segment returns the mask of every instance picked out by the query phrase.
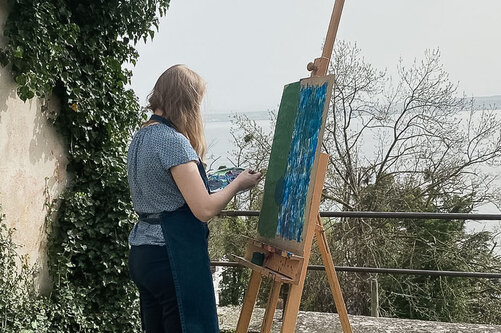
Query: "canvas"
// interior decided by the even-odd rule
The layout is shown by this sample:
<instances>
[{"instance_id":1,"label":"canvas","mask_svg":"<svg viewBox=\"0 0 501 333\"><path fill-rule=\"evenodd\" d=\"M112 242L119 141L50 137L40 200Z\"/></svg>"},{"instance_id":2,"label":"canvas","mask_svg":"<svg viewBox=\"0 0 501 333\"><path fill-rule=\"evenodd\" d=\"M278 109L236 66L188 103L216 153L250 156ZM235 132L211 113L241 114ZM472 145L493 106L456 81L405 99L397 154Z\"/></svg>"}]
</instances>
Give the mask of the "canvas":
<instances>
[{"instance_id":1,"label":"canvas","mask_svg":"<svg viewBox=\"0 0 501 333\"><path fill-rule=\"evenodd\" d=\"M306 229L316 168L328 110L332 92L334 77L330 76L309 78L285 86L278 114L265 184L263 201L258 224L258 234L261 241L281 249L289 251L302 256L304 233Z\"/></svg>"}]
</instances>

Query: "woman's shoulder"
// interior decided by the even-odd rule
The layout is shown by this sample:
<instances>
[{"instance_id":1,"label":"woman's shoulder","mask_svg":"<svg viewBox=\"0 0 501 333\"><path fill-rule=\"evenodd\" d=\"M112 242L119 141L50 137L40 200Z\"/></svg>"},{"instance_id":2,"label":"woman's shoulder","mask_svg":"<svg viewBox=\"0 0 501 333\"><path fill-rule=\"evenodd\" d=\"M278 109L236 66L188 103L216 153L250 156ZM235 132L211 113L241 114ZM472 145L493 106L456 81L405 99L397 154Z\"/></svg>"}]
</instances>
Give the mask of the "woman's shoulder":
<instances>
[{"instance_id":1,"label":"woman's shoulder","mask_svg":"<svg viewBox=\"0 0 501 333\"><path fill-rule=\"evenodd\" d=\"M161 124L160 124L150 126L155 128L152 129L152 135L157 138L159 138L163 142L169 144L175 144L188 145L191 147L189 140L185 136L174 129L168 126Z\"/></svg>"},{"instance_id":2,"label":"woman's shoulder","mask_svg":"<svg viewBox=\"0 0 501 333\"><path fill-rule=\"evenodd\" d=\"M183 144L189 144L189 140L182 134L170 127L162 124L153 124L142 128L137 131L134 137L148 137L150 141L159 141L163 143L172 144L178 143Z\"/></svg>"},{"instance_id":3,"label":"woman's shoulder","mask_svg":"<svg viewBox=\"0 0 501 333\"><path fill-rule=\"evenodd\" d=\"M161 124L151 125L150 142L156 149L155 150L161 154L165 154L169 151L181 151L193 158L193 156L197 156L189 140L182 134L178 132L174 129L168 126Z\"/></svg>"},{"instance_id":4,"label":"woman's shoulder","mask_svg":"<svg viewBox=\"0 0 501 333\"><path fill-rule=\"evenodd\" d=\"M172 128L161 124L157 125L151 125L156 127L152 132L155 139L152 143L154 147L154 151L160 160L161 164L167 169L173 166L194 160L198 160L198 157L195 151L186 137Z\"/></svg>"},{"instance_id":5,"label":"woman's shoulder","mask_svg":"<svg viewBox=\"0 0 501 333\"><path fill-rule=\"evenodd\" d=\"M165 154L170 151L181 151L192 157L197 155L188 139L182 134L170 127L162 124L153 124L138 130L135 135L129 147L142 147L150 151L155 152L158 154Z\"/></svg>"}]
</instances>

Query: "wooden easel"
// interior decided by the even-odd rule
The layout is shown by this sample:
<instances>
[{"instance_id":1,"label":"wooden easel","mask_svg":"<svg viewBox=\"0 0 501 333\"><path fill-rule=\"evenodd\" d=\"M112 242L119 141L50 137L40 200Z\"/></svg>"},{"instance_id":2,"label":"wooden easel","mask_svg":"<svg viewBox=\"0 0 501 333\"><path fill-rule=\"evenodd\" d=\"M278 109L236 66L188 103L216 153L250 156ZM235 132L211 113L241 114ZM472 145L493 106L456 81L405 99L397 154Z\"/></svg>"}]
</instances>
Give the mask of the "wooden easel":
<instances>
[{"instance_id":1,"label":"wooden easel","mask_svg":"<svg viewBox=\"0 0 501 333\"><path fill-rule=\"evenodd\" d=\"M263 275L271 278L273 282L260 332L270 332L274 314L277 304L281 286L285 283L290 284L289 294L284 314L281 332L285 333L294 332L307 270L314 234L316 236L322 258L327 274L329 283L342 328L345 333L352 332L338 279L335 270L332 257L325 236L322 222L318 213L328 159L328 155L323 153L320 156L314 185L308 228L305 234L304 251L304 257L298 257L286 252L255 241L249 242L245 258L234 256L235 260L252 269L250 280L237 326L236 333L242 333L247 332L254 306L259 290ZM263 253L266 259L261 265L252 262L251 255L257 252Z\"/></svg>"},{"instance_id":2,"label":"wooden easel","mask_svg":"<svg viewBox=\"0 0 501 333\"><path fill-rule=\"evenodd\" d=\"M243 265L252 269L250 280L236 329L236 333L243 333L247 332L255 303L263 276L271 278L273 282L270 292L260 332L270 332L274 314L278 301L281 286L285 283L290 285L289 293L283 316L282 333L290 333L294 332L312 246L314 234L317 238L317 242L326 271L329 283L342 328L344 333L352 332L341 290L319 213L320 202L328 161L328 154L320 153L316 172L312 172L311 183L314 184L307 228L304 235L304 251L303 257L298 256L255 240L251 240L248 244L245 257L233 257ZM308 64L307 69L312 72L310 76L326 76L342 11L344 0L336 0L330 22L326 39L321 57Z\"/></svg>"}]
</instances>

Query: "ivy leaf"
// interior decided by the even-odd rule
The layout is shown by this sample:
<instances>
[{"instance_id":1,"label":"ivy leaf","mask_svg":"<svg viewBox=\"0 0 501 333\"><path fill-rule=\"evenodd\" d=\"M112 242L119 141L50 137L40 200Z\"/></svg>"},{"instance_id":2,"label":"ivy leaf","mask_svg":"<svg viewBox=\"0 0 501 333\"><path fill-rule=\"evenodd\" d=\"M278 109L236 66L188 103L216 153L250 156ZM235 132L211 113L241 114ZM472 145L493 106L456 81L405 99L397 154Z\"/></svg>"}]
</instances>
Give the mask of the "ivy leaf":
<instances>
[{"instance_id":1,"label":"ivy leaf","mask_svg":"<svg viewBox=\"0 0 501 333\"><path fill-rule=\"evenodd\" d=\"M23 49L19 46L18 46L14 49L13 56L16 58L22 58L23 56Z\"/></svg>"},{"instance_id":2,"label":"ivy leaf","mask_svg":"<svg viewBox=\"0 0 501 333\"><path fill-rule=\"evenodd\" d=\"M16 82L19 86L23 86L26 85L26 76L23 74L16 76L15 80Z\"/></svg>"}]
</instances>

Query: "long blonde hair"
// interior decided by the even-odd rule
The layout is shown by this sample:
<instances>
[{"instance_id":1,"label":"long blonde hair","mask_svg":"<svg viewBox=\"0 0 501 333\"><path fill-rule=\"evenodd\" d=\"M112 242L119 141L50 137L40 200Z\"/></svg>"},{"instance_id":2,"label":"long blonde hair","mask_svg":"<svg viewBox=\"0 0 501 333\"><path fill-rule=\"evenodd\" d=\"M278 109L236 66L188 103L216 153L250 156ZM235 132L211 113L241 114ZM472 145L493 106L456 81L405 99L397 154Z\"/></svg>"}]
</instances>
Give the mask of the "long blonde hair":
<instances>
[{"instance_id":1,"label":"long blonde hair","mask_svg":"<svg viewBox=\"0 0 501 333\"><path fill-rule=\"evenodd\" d=\"M203 161L207 148L203 127L203 122L201 114L201 103L206 89L206 85L203 79L195 72L183 65L178 64L167 69L158 79L148 98L149 103L147 107L152 111L161 110L163 117L170 121L177 131L187 137L196 152Z\"/></svg>"}]
</instances>

